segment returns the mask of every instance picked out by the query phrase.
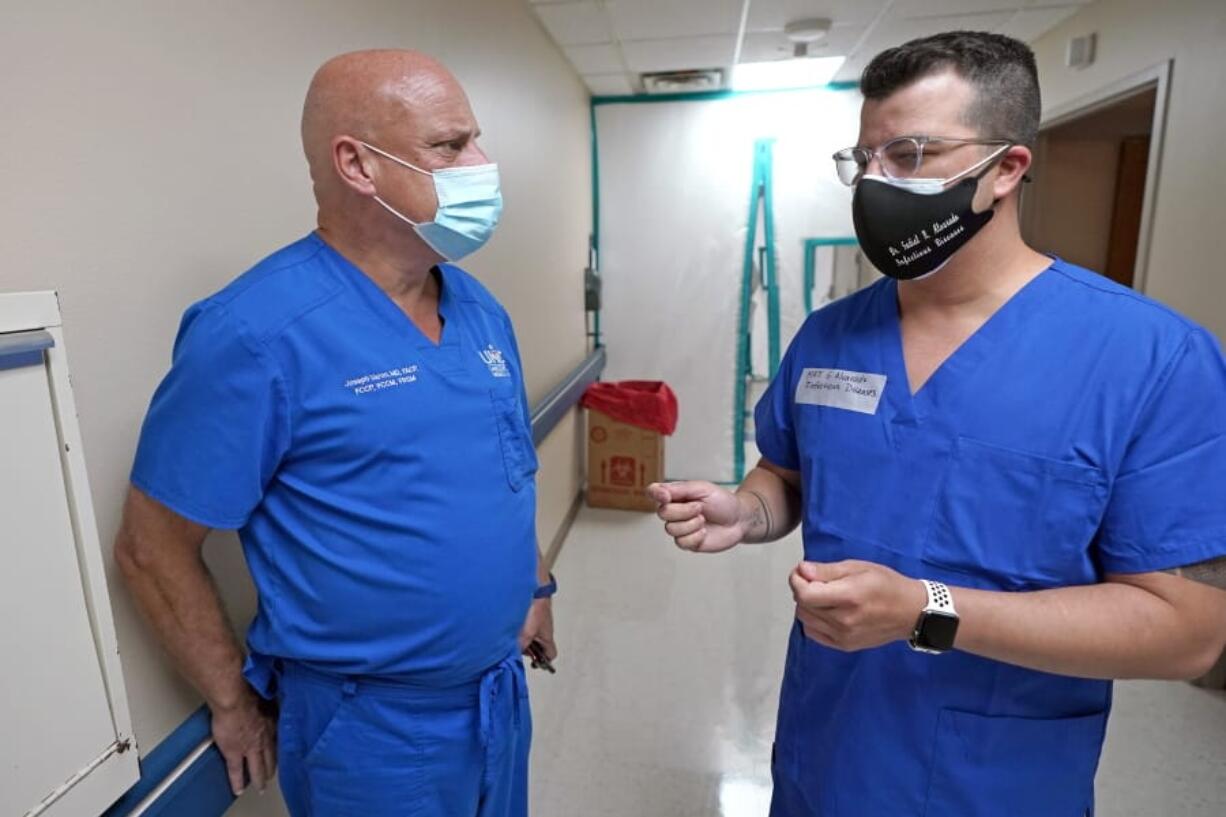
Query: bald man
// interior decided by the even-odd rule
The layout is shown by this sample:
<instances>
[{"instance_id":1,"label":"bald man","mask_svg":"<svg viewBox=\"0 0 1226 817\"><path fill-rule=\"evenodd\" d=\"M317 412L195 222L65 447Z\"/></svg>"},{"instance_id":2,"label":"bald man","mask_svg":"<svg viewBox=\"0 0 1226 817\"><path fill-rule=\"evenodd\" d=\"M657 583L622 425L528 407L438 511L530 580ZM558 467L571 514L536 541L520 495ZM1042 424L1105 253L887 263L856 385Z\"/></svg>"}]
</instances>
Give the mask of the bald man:
<instances>
[{"instance_id":1,"label":"bald man","mask_svg":"<svg viewBox=\"0 0 1226 817\"><path fill-rule=\"evenodd\" d=\"M478 146L479 127L461 86L441 64L413 51L369 51L341 55L319 68L303 106L302 136L318 206L318 230L270 255L220 291L186 310L169 369L144 421L115 554L132 592L165 647L211 708L213 733L237 795L249 781L262 789L280 759L280 784L292 815L503 817L524 814L531 724L521 653L528 649L556 658L549 597L556 586L542 565L535 539L535 457L516 341L508 315L487 290L452 262L482 247L502 210L497 170ZM229 626L200 552L209 529L237 529L260 600L244 653Z\"/></svg>"}]
</instances>

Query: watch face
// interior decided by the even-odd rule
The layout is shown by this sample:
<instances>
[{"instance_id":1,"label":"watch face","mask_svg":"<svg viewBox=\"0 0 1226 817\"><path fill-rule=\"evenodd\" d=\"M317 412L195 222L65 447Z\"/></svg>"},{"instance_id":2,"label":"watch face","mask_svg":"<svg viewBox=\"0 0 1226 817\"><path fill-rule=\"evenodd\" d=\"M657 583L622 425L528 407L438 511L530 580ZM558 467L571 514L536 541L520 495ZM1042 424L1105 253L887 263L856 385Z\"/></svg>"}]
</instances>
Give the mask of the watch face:
<instances>
[{"instance_id":1,"label":"watch face","mask_svg":"<svg viewBox=\"0 0 1226 817\"><path fill-rule=\"evenodd\" d=\"M934 650L947 651L953 648L959 621L957 616L936 612L929 612L924 616L919 628L916 641L919 646Z\"/></svg>"}]
</instances>

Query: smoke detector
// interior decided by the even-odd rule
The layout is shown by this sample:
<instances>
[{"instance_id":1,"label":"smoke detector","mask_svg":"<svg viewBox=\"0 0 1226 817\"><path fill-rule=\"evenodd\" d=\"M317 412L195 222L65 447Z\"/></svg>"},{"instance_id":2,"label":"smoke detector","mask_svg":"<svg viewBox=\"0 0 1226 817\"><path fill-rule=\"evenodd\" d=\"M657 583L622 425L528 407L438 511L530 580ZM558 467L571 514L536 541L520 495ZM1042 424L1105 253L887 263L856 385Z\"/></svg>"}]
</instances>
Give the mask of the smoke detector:
<instances>
[{"instance_id":1,"label":"smoke detector","mask_svg":"<svg viewBox=\"0 0 1226 817\"><path fill-rule=\"evenodd\" d=\"M793 56L799 58L807 57L810 47L816 43L826 38L833 22L827 18L805 18L788 23L785 27L784 32L789 41L793 43Z\"/></svg>"}]
</instances>

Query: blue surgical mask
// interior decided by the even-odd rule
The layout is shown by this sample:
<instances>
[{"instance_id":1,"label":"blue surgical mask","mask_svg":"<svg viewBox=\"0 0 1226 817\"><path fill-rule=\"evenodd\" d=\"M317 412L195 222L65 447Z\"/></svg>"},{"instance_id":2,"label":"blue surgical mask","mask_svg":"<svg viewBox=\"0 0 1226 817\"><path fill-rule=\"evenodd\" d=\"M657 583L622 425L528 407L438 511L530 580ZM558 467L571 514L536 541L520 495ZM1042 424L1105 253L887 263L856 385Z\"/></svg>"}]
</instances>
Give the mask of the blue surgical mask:
<instances>
[{"instance_id":1,"label":"blue surgical mask","mask_svg":"<svg viewBox=\"0 0 1226 817\"><path fill-rule=\"evenodd\" d=\"M413 227L418 236L441 256L450 261L456 261L480 249L489 239L498 223L502 208L498 168L496 164L453 167L431 172L364 142L360 143L368 149L407 168L433 177L439 207L432 221L415 222L392 207L378 195L373 198L384 208Z\"/></svg>"}]
</instances>

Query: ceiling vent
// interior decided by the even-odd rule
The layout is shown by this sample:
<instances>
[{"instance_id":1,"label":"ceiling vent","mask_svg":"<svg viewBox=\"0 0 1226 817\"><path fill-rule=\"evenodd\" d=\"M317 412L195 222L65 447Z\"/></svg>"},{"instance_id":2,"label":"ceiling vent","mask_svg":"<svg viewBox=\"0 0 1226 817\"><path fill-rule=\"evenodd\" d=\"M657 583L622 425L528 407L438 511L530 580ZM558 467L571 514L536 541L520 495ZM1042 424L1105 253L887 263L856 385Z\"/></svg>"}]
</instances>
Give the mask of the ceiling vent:
<instances>
[{"instance_id":1,"label":"ceiling vent","mask_svg":"<svg viewBox=\"0 0 1226 817\"><path fill-rule=\"evenodd\" d=\"M644 91L648 94L660 94L683 93L720 90L723 86L724 73L722 69L699 69L676 71L645 73L641 75Z\"/></svg>"}]
</instances>

